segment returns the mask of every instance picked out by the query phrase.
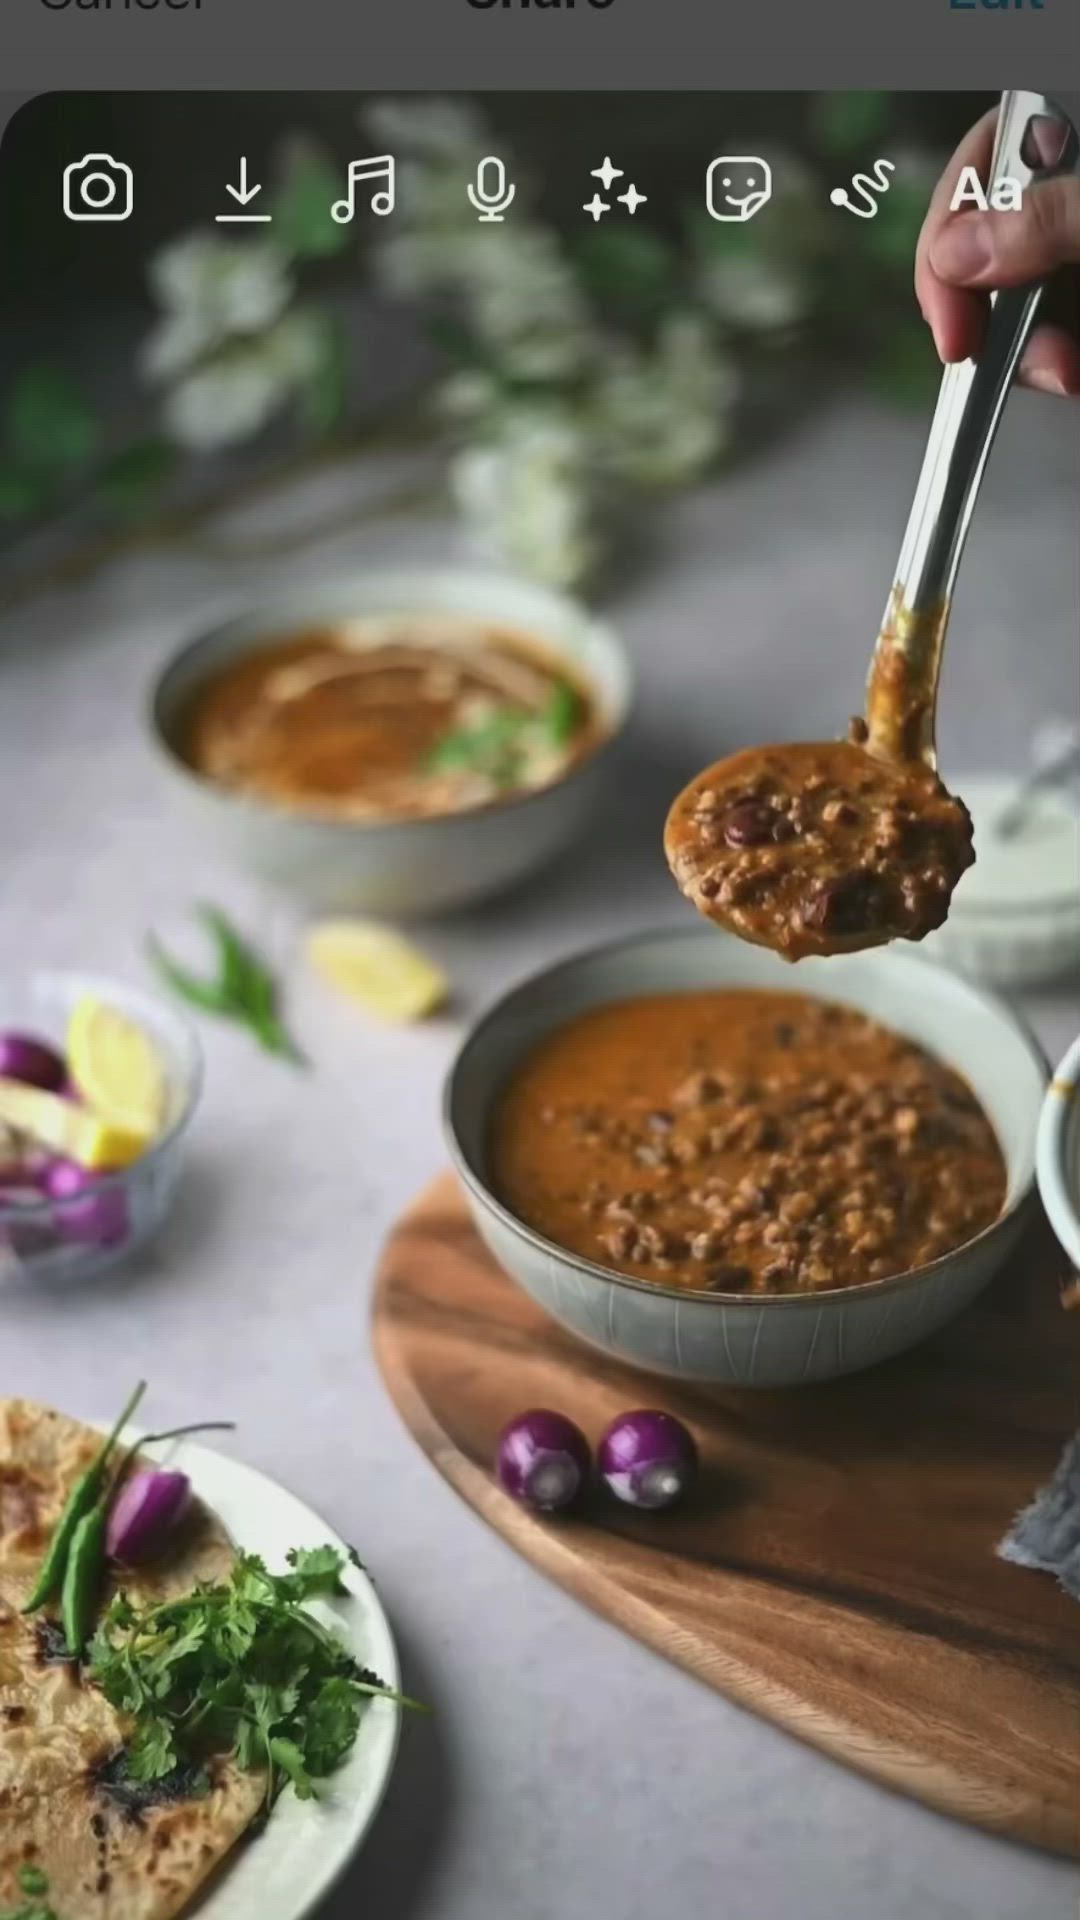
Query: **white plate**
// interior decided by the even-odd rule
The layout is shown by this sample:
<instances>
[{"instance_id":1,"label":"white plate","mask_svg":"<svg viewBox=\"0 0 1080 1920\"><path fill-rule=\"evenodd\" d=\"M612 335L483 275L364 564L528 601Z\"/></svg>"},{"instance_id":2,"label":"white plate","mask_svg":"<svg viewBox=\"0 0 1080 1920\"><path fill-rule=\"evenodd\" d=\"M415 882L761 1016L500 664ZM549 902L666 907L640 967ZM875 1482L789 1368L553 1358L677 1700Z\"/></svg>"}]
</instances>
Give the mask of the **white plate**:
<instances>
[{"instance_id":1,"label":"white plate","mask_svg":"<svg viewBox=\"0 0 1080 1920\"><path fill-rule=\"evenodd\" d=\"M1057 1066L1045 1098L1039 1125L1036 1150L1038 1184L1044 1207L1054 1230L1072 1265L1080 1272L1080 1036Z\"/></svg>"},{"instance_id":2,"label":"white plate","mask_svg":"<svg viewBox=\"0 0 1080 1920\"><path fill-rule=\"evenodd\" d=\"M286 1785L263 1832L249 1842L241 1839L204 1896L183 1912L193 1920L304 1920L328 1894L365 1838L383 1798L396 1756L402 1710L394 1701L375 1697L364 1710L356 1743L346 1764L319 1785L319 1800L301 1802ZM186 1472L199 1499L218 1516L238 1548L262 1556L271 1572L285 1572L288 1550L330 1544L346 1552L346 1544L309 1507L260 1472L201 1445L182 1440L153 1451L153 1459ZM348 1593L331 1601L312 1601L310 1609L339 1631L354 1656L394 1690L400 1689L399 1660L389 1624L367 1575L348 1561L342 1574ZM128 1445L140 1435L133 1428L124 1437Z\"/></svg>"}]
</instances>

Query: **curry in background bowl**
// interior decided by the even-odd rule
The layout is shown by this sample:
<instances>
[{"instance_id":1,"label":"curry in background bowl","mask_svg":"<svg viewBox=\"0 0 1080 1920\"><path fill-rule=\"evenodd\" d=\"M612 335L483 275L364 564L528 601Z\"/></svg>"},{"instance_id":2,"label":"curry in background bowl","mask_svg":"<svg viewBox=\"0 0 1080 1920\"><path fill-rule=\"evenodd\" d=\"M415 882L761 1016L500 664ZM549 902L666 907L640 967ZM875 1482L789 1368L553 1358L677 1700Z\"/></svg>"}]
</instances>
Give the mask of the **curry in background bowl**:
<instances>
[{"instance_id":1,"label":"curry in background bowl","mask_svg":"<svg viewBox=\"0 0 1080 1920\"><path fill-rule=\"evenodd\" d=\"M398 614L350 621L282 638L225 665L195 693L180 740L193 769L225 786L289 807L342 819L425 817L454 813L543 787L565 775L597 742L603 727L591 689L577 672L520 631L465 615Z\"/></svg>"},{"instance_id":2,"label":"curry in background bowl","mask_svg":"<svg viewBox=\"0 0 1080 1920\"><path fill-rule=\"evenodd\" d=\"M252 611L194 640L169 661L153 690L152 724L175 788L196 808L219 848L314 907L408 916L445 911L520 880L588 827L608 771L608 748L622 730L630 706L632 674L616 635L572 599L487 572L420 571L363 575L281 598L272 609Z\"/></svg>"},{"instance_id":3,"label":"curry in background bowl","mask_svg":"<svg viewBox=\"0 0 1080 1920\"><path fill-rule=\"evenodd\" d=\"M1046 1064L1004 1003L922 957L894 948L803 962L797 995L780 956L715 931L690 929L629 939L550 968L503 998L468 1036L448 1079L445 1113L449 1143L479 1232L505 1271L576 1336L627 1362L676 1377L727 1384L777 1386L827 1379L891 1357L931 1333L977 1296L1020 1235L1033 1185L1035 1133Z\"/></svg>"}]
</instances>

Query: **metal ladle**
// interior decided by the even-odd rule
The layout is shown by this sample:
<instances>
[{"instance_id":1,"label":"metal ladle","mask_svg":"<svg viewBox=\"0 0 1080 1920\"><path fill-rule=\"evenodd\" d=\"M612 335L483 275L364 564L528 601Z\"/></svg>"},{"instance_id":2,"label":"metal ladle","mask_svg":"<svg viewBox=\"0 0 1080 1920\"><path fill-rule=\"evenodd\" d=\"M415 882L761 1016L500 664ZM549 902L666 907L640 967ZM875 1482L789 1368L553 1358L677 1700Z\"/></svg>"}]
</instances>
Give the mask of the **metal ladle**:
<instances>
[{"instance_id":1,"label":"metal ladle","mask_svg":"<svg viewBox=\"0 0 1080 1920\"><path fill-rule=\"evenodd\" d=\"M866 705L869 751L888 759L919 759L936 768L935 713L944 640L955 581L977 494L1006 400L1045 291L1045 280L992 294L985 338L978 358L946 367L891 591L871 664ZM1080 138L1065 114L1045 96L1032 91L1008 91L1002 95L987 191L992 207L994 187L1009 178L1025 193L1034 182L1078 169ZM1032 121L1052 121L1061 128L1062 146L1053 166L1032 165L1026 158Z\"/></svg>"},{"instance_id":2,"label":"metal ladle","mask_svg":"<svg viewBox=\"0 0 1080 1920\"><path fill-rule=\"evenodd\" d=\"M675 798L663 837L668 862L682 891L709 920L793 958L854 950L898 937L918 939L943 921L954 885L973 858L969 817L936 777L935 713L944 640L959 562L997 426L1045 291L1044 281L993 294L979 357L945 369L894 581L869 669L864 729L848 742L802 743L747 749L704 770ZM1006 179L1020 190L1077 167L1080 141L1069 119L1045 96L1030 90L1002 95L986 192L991 209ZM1051 163L1044 134L1061 141Z\"/></svg>"}]
</instances>

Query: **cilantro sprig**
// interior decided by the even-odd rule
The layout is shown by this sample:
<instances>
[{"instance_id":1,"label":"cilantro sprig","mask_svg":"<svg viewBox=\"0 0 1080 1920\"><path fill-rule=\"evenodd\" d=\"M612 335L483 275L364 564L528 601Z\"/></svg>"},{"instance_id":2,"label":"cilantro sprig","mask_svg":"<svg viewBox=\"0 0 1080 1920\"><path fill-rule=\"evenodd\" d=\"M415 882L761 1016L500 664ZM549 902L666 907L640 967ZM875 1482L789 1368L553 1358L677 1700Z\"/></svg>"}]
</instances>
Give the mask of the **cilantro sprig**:
<instances>
[{"instance_id":1,"label":"cilantro sprig","mask_svg":"<svg viewBox=\"0 0 1080 1920\"><path fill-rule=\"evenodd\" d=\"M266 1770L268 1804L287 1780L301 1799L313 1798L317 1781L340 1766L353 1746L368 1699L385 1696L418 1707L358 1663L338 1636L306 1609L305 1601L342 1592L343 1556L331 1546L290 1552L287 1573L273 1575L258 1555L240 1555L227 1583L200 1586L187 1596L139 1609L121 1591L109 1604L90 1649L89 1671L111 1704L135 1723L125 1754L125 1776L136 1785L162 1781L182 1767L204 1791L209 1781L203 1769L212 1756L231 1755L244 1771Z\"/></svg>"},{"instance_id":2,"label":"cilantro sprig","mask_svg":"<svg viewBox=\"0 0 1080 1920\"><path fill-rule=\"evenodd\" d=\"M426 765L430 772L473 772L490 779L499 787L512 787L523 780L531 753L562 750L570 743L581 719L581 700L574 687L566 681L556 682L544 707L538 710L512 705L498 706L490 715L455 728L441 739L428 755Z\"/></svg>"}]
</instances>

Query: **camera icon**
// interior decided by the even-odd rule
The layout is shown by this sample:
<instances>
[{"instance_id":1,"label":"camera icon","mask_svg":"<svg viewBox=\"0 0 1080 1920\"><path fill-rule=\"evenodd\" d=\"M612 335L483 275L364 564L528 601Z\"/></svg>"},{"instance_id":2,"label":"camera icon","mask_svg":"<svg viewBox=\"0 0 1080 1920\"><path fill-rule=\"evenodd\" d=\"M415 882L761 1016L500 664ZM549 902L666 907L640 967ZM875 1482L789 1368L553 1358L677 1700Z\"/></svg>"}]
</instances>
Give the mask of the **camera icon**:
<instances>
[{"instance_id":1,"label":"camera icon","mask_svg":"<svg viewBox=\"0 0 1080 1920\"><path fill-rule=\"evenodd\" d=\"M87 154L82 160L69 164L63 173L63 209L66 217L75 222L121 222L130 218L133 207L133 175L130 167L107 154Z\"/></svg>"}]
</instances>

